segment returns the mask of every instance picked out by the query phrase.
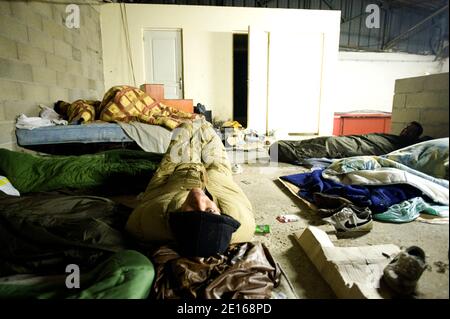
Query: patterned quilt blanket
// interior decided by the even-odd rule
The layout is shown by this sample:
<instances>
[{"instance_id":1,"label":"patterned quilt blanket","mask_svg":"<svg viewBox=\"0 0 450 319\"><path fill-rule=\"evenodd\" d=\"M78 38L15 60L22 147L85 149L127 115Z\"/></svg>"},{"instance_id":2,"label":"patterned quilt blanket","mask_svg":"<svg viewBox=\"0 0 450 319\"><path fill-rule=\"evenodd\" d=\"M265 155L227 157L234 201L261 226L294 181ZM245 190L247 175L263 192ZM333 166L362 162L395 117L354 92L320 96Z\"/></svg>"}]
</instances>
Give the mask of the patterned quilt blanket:
<instances>
[{"instance_id":1,"label":"patterned quilt blanket","mask_svg":"<svg viewBox=\"0 0 450 319\"><path fill-rule=\"evenodd\" d=\"M175 108L165 105L159 101L154 99L143 91L134 87L125 86L115 86L109 89L105 94L102 101L84 100L78 100L71 103L60 101L56 102L55 110L68 119L69 123L88 123L98 120L108 122L124 122L137 121L149 124L158 125L162 126L171 130L177 127L184 122L195 119L200 115L181 111Z\"/></svg>"},{"instance_id":2,"label":"patterned quilt blanket","mask_svg":"<svg viewBox=\"0 0 450 319\"><path fill-rule=\"evenodd\" d=\"M357 185L378 185L401 184L409 184L419 189L436 202L447 206L449 202L449 180L441 177L448 177L448 138L419 143L388 154L384 156L359 156L346 158L336 161L323 171L323 177L346 184Z\"/></svg>"}]
</instances>

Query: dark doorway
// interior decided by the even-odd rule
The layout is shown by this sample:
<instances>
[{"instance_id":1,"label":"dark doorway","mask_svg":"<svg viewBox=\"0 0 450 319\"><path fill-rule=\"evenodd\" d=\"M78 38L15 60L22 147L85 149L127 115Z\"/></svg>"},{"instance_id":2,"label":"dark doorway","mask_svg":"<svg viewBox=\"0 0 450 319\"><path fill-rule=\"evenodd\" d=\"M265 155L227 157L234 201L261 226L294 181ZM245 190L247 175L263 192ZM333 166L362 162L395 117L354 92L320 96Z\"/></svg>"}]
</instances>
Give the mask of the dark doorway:
<instances>
[{"instance_id":1,"label":"dark doorway","mask_svg":"<svg viewBox=\"0 0 450 319\"><path fill-rule=\"evenodd\" d=\"M241 123L245 128L247 125L247 89L248 67L248 34L234 34L233 37L233 119Z\"/></svg>"}]
</instances>

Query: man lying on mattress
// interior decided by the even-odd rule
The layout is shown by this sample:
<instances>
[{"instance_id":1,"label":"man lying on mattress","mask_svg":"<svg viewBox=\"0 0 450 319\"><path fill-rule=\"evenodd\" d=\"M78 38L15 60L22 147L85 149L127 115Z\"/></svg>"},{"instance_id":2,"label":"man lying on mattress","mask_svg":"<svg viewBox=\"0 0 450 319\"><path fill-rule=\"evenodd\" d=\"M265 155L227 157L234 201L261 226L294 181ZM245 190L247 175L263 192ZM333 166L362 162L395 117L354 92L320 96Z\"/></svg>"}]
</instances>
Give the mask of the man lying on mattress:
<instances>
[{"instance_id":1,"label":"man lying on mattress","mask_svg":"<svg viewBox=\"0 0 450 319\"><path fill-rule=\"evenodd\" d=\"M295 164L301 164L303 159L314 158L322 158L335 159L355 156L372 155L383 155L410 145L431 139L430 137L424 137L420 138L423 132L422 126L417 122L411 122L403 129L399 135L376 133L361 135L335 136L327 136L304 140L294 141L284 140L278 141L271 145L269 152L272 161L285 162Z\"/></svg>"},{"instance_id":2,"label":"man lying on mattress","mask_svg":"<svg viewBox=\"0 0 450 319\"><path fill-rule=\"evenodd\" d=\"M184 123L174 131L173 139L156 172L153 176L143 196L140 203L129 217L126 229L137 239L145 242L160 243L174 241L178 246L178 250L181 255L206 257L218 253L223 253L230 243L248 242L252 240L255 228L255 222L250 202L237 184L233 181L230 165L223 144L209 122L202 119L188 123Z\"/></svg>"},{"instance_id":3,"label":"man lying on mattress","mask_svg":"<svg viewBox=\"0 0 450 319\"><path fill-rule=\"evenodd\" d=\"M155 100L143 91L134 87L126 86L114 86L107 91L101 101L89 100L77 100L72 103L61 101L57 101L54 107L57 112L67 119L69 123L74 124L88 123L97 120L108 122L113 122L118 121L122 122L137 121L145 123L163 126L171 130L178 126L182 123L199 117L199 115L181 111L175 108L165 105L159 101Z\"/></svg>"}]
</instances>

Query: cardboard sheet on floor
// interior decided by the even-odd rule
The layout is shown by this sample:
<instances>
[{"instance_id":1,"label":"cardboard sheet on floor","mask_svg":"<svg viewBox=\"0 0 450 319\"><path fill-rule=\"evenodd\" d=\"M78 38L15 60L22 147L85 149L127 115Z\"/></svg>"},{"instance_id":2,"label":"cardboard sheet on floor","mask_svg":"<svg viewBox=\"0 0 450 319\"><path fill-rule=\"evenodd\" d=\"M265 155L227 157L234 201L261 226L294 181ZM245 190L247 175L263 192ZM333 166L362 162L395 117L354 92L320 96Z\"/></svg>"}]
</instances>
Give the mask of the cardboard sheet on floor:
<instances>
[{"instance_id":1,"label":"cardboard sheet on floor","mask_svg":"<svg viewBox=\"0 0 450 319\"><path fill-rule=\"evenodd\" d=\"M297 186L291 183L280 178L277 179L293 194L293 195L299 199L304 203L311 209L313 210L317 210L318 209L317 206L310 202L299 196L298 193L300 190L301 189Z\"/></svg>"},{"instance_id":2,"label":"cardboard sheet on floor","mask_svg":"<svg viewBox=\"0 0 450 319\"><path fill-rule=\"evenodd\" d=\"M298 242L324 279L328 283L335 293L338 298L353 299L381 299L389 296L389 292L383 290L380 286L380 281L385 267L400 250L398 246L390 244L354 247L336 247L325 232L314 226L310 226L295 236Z\"/></svg>"}]
</instances>

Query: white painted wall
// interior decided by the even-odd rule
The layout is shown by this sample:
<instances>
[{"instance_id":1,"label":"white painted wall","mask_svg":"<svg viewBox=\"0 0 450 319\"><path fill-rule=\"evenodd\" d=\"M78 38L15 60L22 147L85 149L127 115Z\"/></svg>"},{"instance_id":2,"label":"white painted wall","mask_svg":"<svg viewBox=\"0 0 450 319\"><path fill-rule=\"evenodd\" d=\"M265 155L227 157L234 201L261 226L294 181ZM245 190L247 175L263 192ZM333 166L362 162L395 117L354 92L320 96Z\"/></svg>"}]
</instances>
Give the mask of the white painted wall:
<instances>
[{"instance_id":1,"label":"white painted wall","mask_svg":"<svg viewBox=\"0 0 450 319\"><path fill-rule=\"evenodd\" d=\"M398 79L439 73L444 72L448 72L448 59L440 62L435 60L434 56L428 56L400 53L344 52L339 52L339 56L333 94L335 96L333 110L336 112L342 112L360 110L376 110L388 112L392 111L395 81Z\"/></svg>"},{"instance_id":2,"label":"white painted wall","mask_svg":"<svg viewBox=\"0 0 450 319\"><path fill-rule=\"evenodd\" d=\"M144 65L142 31L146 28L156 28L167 29L182 28L183 46L184 97L193 99L195 104L199 102L212 109L214 118L227 119L232 117L232 33L246 31L249 25L260 26L266 30L285 29L293 31L298 30L308 30L308 32L320 32L324 34L325 57L326 69L329 73L325 75L323 83L323 95L321 103L321 134L330 134L332 130L332 109L329 102L333 98L326 93L330 91L332 75L335 69L339 39L340 11L224 7L132 4L125 5L130 38L131 54L134 65L136 83L133 83L121 18L120 4L106 4L101 7L101 16L103 51L103 60L106 88L120 84L134 84L138 86L144 82Z\"/></svg>"}]
</instances>

